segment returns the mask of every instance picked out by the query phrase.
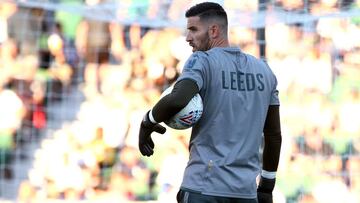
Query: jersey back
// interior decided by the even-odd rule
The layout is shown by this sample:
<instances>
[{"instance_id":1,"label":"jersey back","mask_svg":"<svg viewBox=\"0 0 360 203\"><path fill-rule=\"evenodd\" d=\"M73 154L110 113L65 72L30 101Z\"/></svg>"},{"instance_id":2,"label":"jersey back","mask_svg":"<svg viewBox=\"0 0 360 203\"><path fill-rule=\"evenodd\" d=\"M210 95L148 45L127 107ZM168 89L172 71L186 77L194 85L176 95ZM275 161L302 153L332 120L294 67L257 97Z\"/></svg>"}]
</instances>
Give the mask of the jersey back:
<instances>
[{"instance_id":1,"label":"jersey back","mask_svg":"<svg viewBox=\"0 0 360 203\"><path fill-rule=\"evenodd\" d=\"M269 105L279 105L276 77L265 62L242 52L239 48L233 47L213 48L205 52L194 52L189 58L178 80L189 79L195 81L198 86L204 104L203 115L197 124L193 127L190 142L190 158L184 173L182 188L198 191L207 195L247 198L256 198L256 178L259 173L259 147L261 143L264 124Z\"/></svg>"}]
</instances>

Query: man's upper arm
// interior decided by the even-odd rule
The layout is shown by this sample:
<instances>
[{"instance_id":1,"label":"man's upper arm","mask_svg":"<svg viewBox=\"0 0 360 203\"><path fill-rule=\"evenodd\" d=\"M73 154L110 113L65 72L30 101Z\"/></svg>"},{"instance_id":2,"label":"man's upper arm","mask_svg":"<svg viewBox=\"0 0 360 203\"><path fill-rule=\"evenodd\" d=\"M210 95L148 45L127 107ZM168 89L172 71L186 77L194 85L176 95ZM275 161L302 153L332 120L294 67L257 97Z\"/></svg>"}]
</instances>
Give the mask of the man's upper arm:
<instances>
[{"instance_id":1,"label":"man's upper arm","mask_svg":"<svg viewBox=\"0 0 360 203\"><path fill-rule=\"evenodd\" d=\"M279 133L281 131L280 118L279 105L270 105L268 109L268 110L264 126L264 134L265 136L269 134L271 135L275 133Z\"/></svg>"},{"instance_id":2,"label":"man's upper arm","mask_svg":"<svg viewBox=\"0 0 360 203\"><path fill-rule=\"evenodd\" d=\"M267 171L276 171L278 166L280 156L281 144L282 141L281 132L280 118L279 105L270 105L268 109L267 115L263 131L264 133L264 139L263 162L263 169Z\"/></svg>"}]
</instances>

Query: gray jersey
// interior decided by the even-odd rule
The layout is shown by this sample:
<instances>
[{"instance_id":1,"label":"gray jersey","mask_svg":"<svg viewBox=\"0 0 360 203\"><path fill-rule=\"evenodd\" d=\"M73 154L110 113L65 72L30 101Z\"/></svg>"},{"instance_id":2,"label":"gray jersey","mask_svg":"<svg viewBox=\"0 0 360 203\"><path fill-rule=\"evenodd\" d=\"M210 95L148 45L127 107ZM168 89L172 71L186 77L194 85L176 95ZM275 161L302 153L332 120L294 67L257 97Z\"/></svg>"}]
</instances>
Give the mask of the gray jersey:
<instances>
[{"instance_id":1,"label":"gray jersey","mask_svg":"<svg viewBox=\"0 0 360 203\"><path fill-rule=\"evenodd\" d=\"M177 80L188 79L194 80L197 84L204 104L204 108L202 117L192 130L190 145L190 156L188 164L185 170L182 188L198 191L208 195L247 198L256 198L256 178L259 173L259 147L261 142L263 129L269 105L279 105L276 77L265 62L242 52L239 48L230 47L226 48L214 48L205 52L194 52L186 63L181 75Z\"/></svg>"}]
</instances>

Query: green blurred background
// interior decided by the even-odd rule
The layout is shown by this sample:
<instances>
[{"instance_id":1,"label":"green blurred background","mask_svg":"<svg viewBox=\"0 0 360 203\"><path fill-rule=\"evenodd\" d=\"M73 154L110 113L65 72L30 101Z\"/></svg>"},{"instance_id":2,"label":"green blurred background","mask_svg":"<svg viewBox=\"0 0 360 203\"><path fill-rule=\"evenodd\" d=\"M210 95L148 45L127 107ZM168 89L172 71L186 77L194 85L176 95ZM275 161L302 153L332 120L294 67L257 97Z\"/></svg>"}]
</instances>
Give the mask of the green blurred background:
<instances>
[{"instance_id":1,"label":"green blurred background","mask_svg":"<svg viewBox=\"0 0 360 203\"><path fill-rule=\"evenodd\" d=\"M43 0L1 0L0 5L0 202L174 202L188 156L189 130L176 131L169 128L165 135L155 135L156 148L154 157L142 158L137 150L137 136L139 124L144 113L156 103L162 91L175 81L191 51L185 40L185 10L190 6L201 1L189 0ZM281 112L283 143L274 196L275 203L296 202L307 203L360 202L360 0L217 0L228 12L230 29L229 34L231 45L240 47L243 51L266 59L278 78L281 103Z\"/></svg>"}]
</instances>

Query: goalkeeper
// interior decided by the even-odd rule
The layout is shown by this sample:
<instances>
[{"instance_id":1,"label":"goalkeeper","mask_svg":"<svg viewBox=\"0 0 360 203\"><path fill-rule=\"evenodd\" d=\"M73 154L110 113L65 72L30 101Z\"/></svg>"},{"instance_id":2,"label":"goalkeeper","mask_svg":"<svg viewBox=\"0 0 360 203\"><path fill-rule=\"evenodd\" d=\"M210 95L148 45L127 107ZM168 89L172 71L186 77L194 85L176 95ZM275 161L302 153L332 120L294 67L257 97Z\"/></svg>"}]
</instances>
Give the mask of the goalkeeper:
<instances>
[{"instance_id":1,"label":"goalkeeper","mask_svg":"<svg viewBox=\"0 0 360 203\"><path fill-rule=\"evenodd\" d=\"M142 155L151 156L154 151L154 143L151 138L151 132L165 133L165 128L158 124L170 118L186 105L197 92L202 96L204 108L202 117L193 127L189 145L190 157L177 198L178 203L225 203L256 202L265 203L272 202L272 193L275 183L281 145L281 135L279 109L279 102L276 77L265 62L243 52L237 47L230 47L228 39L228 26L227 15L223 8L217 3L203 2L192 7L186 12L187 24L187 31L186 40L193 49L193 53L189 58L171 93L159 100L157 104L145 115L140 127L139 136L139 149ZM262 140L264 134L264 146L261 165L259 151ZM260 174L260 180L258 185L256 179Z\"/></svg>"}]
</instances>

